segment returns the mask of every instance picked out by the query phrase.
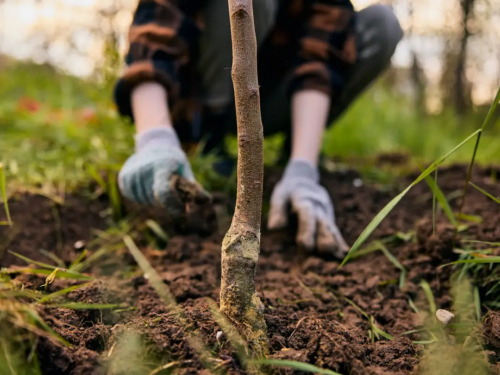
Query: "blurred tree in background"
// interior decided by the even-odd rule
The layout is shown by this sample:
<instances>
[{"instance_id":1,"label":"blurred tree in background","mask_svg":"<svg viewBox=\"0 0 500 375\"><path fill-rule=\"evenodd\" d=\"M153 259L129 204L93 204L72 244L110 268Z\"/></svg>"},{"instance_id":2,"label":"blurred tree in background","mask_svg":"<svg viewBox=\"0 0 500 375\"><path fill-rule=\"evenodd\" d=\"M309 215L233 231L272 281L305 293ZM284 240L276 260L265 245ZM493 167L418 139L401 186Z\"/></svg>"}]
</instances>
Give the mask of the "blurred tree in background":
<instances>
[{"instance_id":1,"label":"blurred tree in background","mask_svg":"<svg viewBox=\"0 0 500 375\"><path fill-rule=\"evenodd\" d=\"M393 7L405 31L405 38L395 55L393 69L387 76L386 84L399 95L405 95L411 97L416 109L422 113L437 113L448 107L460 115L491 100L496 89L500 76L500 0L386 0L381 2ZM127 32L137 0L0 0L0 52L14 57L52 65L69 74L85 77L92 77L109 87L119 73L127 44ZM359 9L377 2L373 0L352 0Z\"/></svg>"}]
</instances>

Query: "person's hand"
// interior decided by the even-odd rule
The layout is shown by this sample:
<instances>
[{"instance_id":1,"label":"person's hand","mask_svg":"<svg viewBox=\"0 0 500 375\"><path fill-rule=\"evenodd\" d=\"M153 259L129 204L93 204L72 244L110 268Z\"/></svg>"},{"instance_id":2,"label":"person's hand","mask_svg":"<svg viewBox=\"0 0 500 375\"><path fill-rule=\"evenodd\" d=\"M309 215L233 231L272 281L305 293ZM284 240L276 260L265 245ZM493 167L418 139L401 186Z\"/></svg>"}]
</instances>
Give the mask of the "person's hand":
<instances>
[{"instance_id":1,"label":"person's hand","mask_svg":"<svg viewBox=\"0 0 500 375\"><path fill-rule=\"evenodd\" d=\"M322 252L328 252L340 259L345 256L349 248L335 223L335 219L333 205L326 189L319 184L319 173L313 165L305 161L299 160L292 160L288 165L281 180L275 187L271 199L271 206L268 221L268 229L277 229L285 227L288 223L288 207L291 206L292 211L296 213L298 218L298 231L296 239L297 244L309 250L316 248Z\"/></svg>"},{"instance_id":2,"label":"person's hand","mask_svg":"<svg viewBox=\"0 0 500 375\"><path fill-rule=\"evenodd\" d=\"M186 155L182 150L177 137L173 129L159 128L146 132L137 139L136 146L136 152L124 164L119 174L119 186L123 195L130 200L139 204L160 206L165 207L170 215L176 217L182 215L185 209L185 200L178 194L184 194L185 190L178 192L176 186L180 185L184 186L189 185L193 186L191 190L197 193L208 195L195 180ZM184 177L185 181L180 183L176 176Z\"/></svg>"}]
</instances>

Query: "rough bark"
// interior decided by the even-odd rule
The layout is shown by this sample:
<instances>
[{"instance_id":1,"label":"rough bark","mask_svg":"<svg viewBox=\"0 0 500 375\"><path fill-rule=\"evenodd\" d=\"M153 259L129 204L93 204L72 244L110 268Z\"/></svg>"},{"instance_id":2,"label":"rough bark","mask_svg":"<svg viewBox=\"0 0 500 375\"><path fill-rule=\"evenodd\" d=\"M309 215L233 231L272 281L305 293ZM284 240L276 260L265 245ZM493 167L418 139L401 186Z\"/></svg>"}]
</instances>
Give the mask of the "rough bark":
<instances>
[{"instance_id":1,"label":"rough bark","mask_svg":"<svg viewBox=\"0 0 500 375\"><path fill-rule=\"evenodd\" d=\"M263 315L263 305L256 294L254 281L260 249L260 236L263 182L263 133L257 72L257 46L251 0L228 0L231 25L233 52L232 78L234 86L238 132L238 170L236 207L231 226L226 235L222 245L221 309L236 326L248 342L257 356L261 356L267 354L267 340L266 327Z\"/></svg>"}]
</instances>

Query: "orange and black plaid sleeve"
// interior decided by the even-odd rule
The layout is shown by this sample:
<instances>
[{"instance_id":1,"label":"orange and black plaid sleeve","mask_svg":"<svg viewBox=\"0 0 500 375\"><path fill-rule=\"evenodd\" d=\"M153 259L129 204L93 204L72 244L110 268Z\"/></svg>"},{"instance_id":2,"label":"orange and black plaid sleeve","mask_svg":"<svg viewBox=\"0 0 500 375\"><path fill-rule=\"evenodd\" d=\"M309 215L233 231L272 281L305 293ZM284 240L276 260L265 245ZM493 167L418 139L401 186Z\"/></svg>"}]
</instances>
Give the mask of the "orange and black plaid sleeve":
<instances>
[{"instance_id":1,"label":"orange and black plaid sleeve","mask_svg":"<svg viewBox=\"0 0 500 375\"><path fill-rule=\"evenodd\" d=\"M326 93L334 99L339 96L343 89L350 70L356 59L356 46L354 29L355 13L351 2L347 0L313 0L305 3L305 7L300 9L303 26L298 42L298 52L291 85L291 92L307 89L315 89Z\"/></svg>"},{"instance_id":2,"label":"orange and black plaid sleeve","mask_svg":"<svg viewBox=\"0 0 500 375\"><path fill-rule=\"evenodd\" d=\"M169 100L175 100L181 89L178 76L179 71L193 60L198 48L197 44L200 31L195 21L196 12L202 7L204 1L198 0L140 0L129 31L129 50L126 57L126 68L115 88L115 99L120 113L125 116L132 117L130 98L132 90L139 84L149 81L154 81L163 85L167 89Z\"/></svg>"}]
</instances>

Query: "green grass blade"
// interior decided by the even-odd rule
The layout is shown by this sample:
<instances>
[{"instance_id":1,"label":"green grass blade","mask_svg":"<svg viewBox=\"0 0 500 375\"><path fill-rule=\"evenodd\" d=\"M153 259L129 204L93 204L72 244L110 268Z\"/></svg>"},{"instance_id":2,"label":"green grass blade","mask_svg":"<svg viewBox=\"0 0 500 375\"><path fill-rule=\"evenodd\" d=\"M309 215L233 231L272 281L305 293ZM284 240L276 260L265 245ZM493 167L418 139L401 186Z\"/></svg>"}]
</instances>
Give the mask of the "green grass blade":
<instances>
[{"instance_id":1,"label":"green grass blade","mask_svg":"<svg viewBox=\"0 0 500 375\"><path fill-rule=\"evenodd\" d=\"M463 213L459 213L457 216L457 219L467 221L474 223L480 223L484 220L482 218L476 215L468 215Z\"/></svg>"},{"instance_id":2,"label":"green grass blade","mask_svg":"<svg viewBox=\"0 0 500 375\"><path fill-rule=\"evenodd\" d=\"M490 107L486 117L481 127L481 129L484 129L491 119L495 111L500 100L500 86L498 90L492 105Z\"/></svg>"},{"instance_id":3,"label":"green grass blade","mask_svg":"<svg viewBox=\"0 0 500 375\"><path fill-rule=\"evenodd\" d=\"M434 333L426 328L423 328L425 329L410 331L406 332L401 335L403 335L420 332L425 331L427 331L430 335L433 338L429 340L415 341L411 341L415 344L426 345L431 344L435 342L437 342L437 338Z\"/></svg>"},{"instance_id":4,"label":"green grass blade","mask_svg":"<svg viewBox=\"0 0 500 375\"><path fill-rule=\"evenodd\" d=\"M44 322L44 321L35 311L28 307L26 307L25 311L27 315L33 319L33 321L41 327L53 338L60 342L66 346L71 347L71 344L58 334Z\"/></svg>"},{"instance_id":5,"label":"green grass blade","mask_svg":"<svg viewBox=\"0 0 500 375\"><path fill-rule=\"evenodd\" d=\"M429 187L433 193L434 198L435 198L443 210L448 219L453 226L456 226L456 219L452 209L451 208L446 197L442 191L437 184L437 178L433 179L431 176L427 176L425 179Z\"/></svg>"},{"instance_id":6,"label":"green grass blade","mask_svg":"<svg viewBox=\"0 0 500 375\"><path fill-rule=\"evenodd\" d=\"M17 269L6 269L4 272L13 274L18 273L24 273L31 274L44 275L49 276L54 270L45 269L41 269L23 268ZM58 271L57 274L58 278L90 281L95 278L88 276L82 274L65 271Z\"/></svg>"},{"instance_id":7,"label":"green grass blade","mask_svg":"<svg viewBox=\"0 0 500 375\"><path fill-rule=\"evenodd\" d=\"M401 333L402 336L411 335L411 334L424 332L427 330L424 328L420 329L416 329L408 331Z\"/></svg>"},{"instance_id":8,"label":"green grass blade","mask_svg":"<svg viewBox=\"0 0 500 375\"><path fill-rule=\"evenodd\" d=\"M481 133L478 133L476 141L470 163L468 169L466 179L463 190L462 197L460 205L459 214L462 214L465 203L466 196L469 184L471 180L472 172L480 142L482 133L482 132L492 117L495 111L500 100L500 86L495 97L495 98L490 107L487 115L480 129Z\"/></svg>"},{"instance_id":9,"label":"green grass blade","mask_svg":"<svg viewBox=\"0 0 500 375\"><path fill-rule=\"evenodd\" d=\"M481 132L480 128L470 135L446 154L434 162L417 177L405 190L394 198L377 214L363 231L351 248L339 267L342 267L360 247L378 226L399 202L408 192L411 188L431 174L437 167L440 164L475 136Z\"/></svg>"},{"instance_id":10,"label":"green grass blade","mask_svg":"<svg viewBox=\"0 0 500 375\"><path fill-rule=\"evenodd\" d=\"M288 360L266 359L256 360L252 361L252 362L259 365L264 365L278 367L289 368L294 370L306 372L311 373L329 375L342 375L333 371L320 368L315 366L308 363L301 362Z\"/></svg>"},{"instance_id":11,"label":"green grass blade","mask_svg":"<svg viewBox=\"0 0 500 375\"><path fill-rule=\"evenodd\" d=\"M68 269L70 271L75 271L76 267L84 260L87 255L87 251L85 248L85 250L81 252L81 253L70 265Z\"/></svg>"},{"instance_id":12,"label":"green grass blade","mask_svg":"<svg viewBox=\"0 0 500 375\"><path fill-rule=\"evenodd\" d=\"M164 373L164 371L172 368L182 364L182 362L178 361L174 361L161 366L157 368L150 372L149 373L148 375L155 375L159 373ZM166 371L165 373L167 373ZM170 373L169 371L168 373Z\"/></svg>"},{"instance_id":13,"label":"green grass blade","mask_svg":"<svg viewBox=\"0 0 500 375\"><path fill-rule=\"evenodd\" d=\"M407 271L406 269L392 253L381 243L379 243L380 249L388 259L394 266L400 270L400 276L399 287L402 288L404 287L406 279Z\"/></svg>"},{"instance_id":14,"label":"green grass blade","mask_svg":"<svg viewBox=\"0 0 500 375\"><path fill-rule=\"evenodd\" d=\"M381 336L388 340L393 340L394 338L394 336L390 335L390 334L382 330L374 323L372 323L372 328L373 332L378 336Z\"/></svg>"},{"instance_id":15,"label":"green grass blade","mask_svg":"<svg viewBox=\"0 0 500 375\"><path fill-rule=\"evenodd\" d=\"M434 186L434 189L431 189L433 194L432 205L432 215L433 235L437 234L436 233L436 217L437 213L436 200L436 190L438 178L438 168L436 168L434 172L435 172L435 176L434 183L429 186ZM426 176L426 181L428 181L433 178L430 177L430 176Z\"/></svg>"},{"instance_id":16,"label":"green grass blade","mask_svg":"<svg viewBox=\"0 0 500 375\"><path fill-rule=\"evenodd\" d=\"M18 358L19 358L19 355L13 347L12 349L12 344L11 340L0 338L0 349L3 351L0 354L0 359L2 359L2 363L0 365L0 370L2 374L9 375L17 375L21 374L16 370L21 370ZM31 365L34 367L29 370L34 374L41 374L37 365Z\"/></svg>"},{"instance_id":17,"label":"green grass blade","mask_svg":"<svg viewBox=\"0 0 500 375\"><path fill-rule=\"evenodd\" d=\"M487 192L483 189L471 182L468 183L475 188L477 190L483 194L497 203L500 204L500 199L495 197L494 196Z\"/></svg>"},{"instance_id":18,"label":"green grass blade","mask_svg":"<svg viewBox=\"0 0 500 375\"><path fill-rule=\"evenodd\" d=\"M162 300L166 307L175 313L178 319L179 324L183 325L186 337L190 345L197 353L200 358L200 360L207 369L213 370L213 366L211 362L213 358L211 354L199 337L195 336L187 327L182 311L177 304L175 298L168 287L163 281L160 276L148 261L136 245L130 236L127 235L123 237L123 241L139 266L144 273L145 277Z\"/></svg>"},{"instance_id":19,"label":"green grass blade","mask_svg":"<svg viewBox=\"0 0 500 375\"><path fill-rule=\"evenodd\" d=\"M489 289L486 293L486 296L493 294L491 293L496 293L500 287L500 283L495 283L495 285Z\"/></svg>"},{"instance_id":20,"label":"green grass blade","mask_svg":"<svg viewBox=\"0 0 500 375\"><path fill-rule=\"evenodd\" d=\"M89 304L81 303L71 302L69 303L65 303L50 305L56 307L69 309L74 310L101 310L110 309L123 308L123 304Z\"/></svg>"},{"instance_id":21,"label":"green grass blade","mask_svg":"<svg viewBox=\"0 0 500 375\"><path fill-rule=\"evenodd\" d=\"M7 221L8 225L12 225L12 224L8 203L7 196L6 181L3 163L0 163L0 191L2 198L6 215L7 217Z\"/></svg>"},{"instance_id":22,"label":"green grass blade","mask_svg":"<svg viewBox=\"0 0 500 375\"><path fill-rule=\"evenodd\" d=\"M407 272L406 268L401 264L397 258L393 256L393 255L386 247L382 241L377 240L370 245L356 252L353 256L353 258L357 258L357 257L371 253L375 251L381 251L388 259L393 265L401 271L400 273L399 288L403 288L405 283Z\"/></svg>"},{"instance_id":23,"label":"green grass blade","mask_svg":"<svg viewBox=\"0 0 500 375\"><path fill-rule=\"evenodd\" d=\"M418 308L415 304L413 300L410 297L408 300L409 305L412 309L414 312L418 314L419 313L419 309Z\"/></svg>"},{"instance_id":24,"label":"green grass blade","mask_svg":"<svg viewBox=\"0 0 500 375\"><path fill-rule=\"evenodd\" d=\"M491 264L500 263L500 256L490 256L486 257L480 257L472 259L467 259L459 260L441 266L439 267L443 267L456 264Z\"/></svg>"},{"instance_id":25,"label":"green grass blade","mask_svg":"<svg viewBox=\"0 0 500 375\"><path fill-rule=\"evenodd\" d=\"M427 169L423 171L419 177L414 181L412 185L414 185L419 182L423 180L431 173L442 163L450 156L477 135L482 132L482 129L478 129L475 131L466 138L446 154L442 156L437 160L430 165Z\"/></svg>"},{"instance_id":26,"label":"green grass blade","mask_svg":"<svg viewBox=\"0 0 500 375\"><path fill-rule=\"evenodd\" d=\"M471 240L461 240L461 242L468 243L472 243L483 244L491 246L500 246L500 242L489 242L485 241Z\"/></svg>"},{"instance_id":27,"label":"green grass blade","mask_svg":"<svg viewBox=\"0 0 500 375\"><path fill-rule=\"evenodd\" d=\"M343 299L351 305L356 310L363 316L367 319L370 320L370 316L364 311L356 304L353 301L346 297L343 297Z\"/></svg>"},{"instance_id":28,"label":"green grass blade","mask_svg":"<svg viewBox=\"0 0 500 375\"><path fill-rule=\"evenodd\" d=\"M4 300L8 299L17 298L24 298L31 299L35 301L39 300L41 296L41 292L26 289L20 290L16 290L6 289L8 290L4 290L0 291L0 300L4 299Z\"/></svg>"},{"instance_id":29,"label":"green grass blade","mask_svg":"<svg viewBox=\"0 0 500 375\"><path fill-rule=\"evenodd\" d=\"M496 310L500 309L500 303L498 302L485 302L485 305L490 306Z\"/></svg>"},{"instance_id":30,"label":"green grass blade","mask_svg":"<svg viewBox=\"0 0 500 375\"><path fill-rule=\"evenodd\" d=\"M33 260L25 256L10 250L8 252L13 255L21 259L27 263L28 264L33 264L43 268L46 268L51 270L55 270L57 267L46 263Z\"/></svg>"},{"instance_id":31,"label":"green grass blade","mask_svg":"<svg viewBox=\"0 0 500 375\"><path fill-rule=\"evenodd\" d=\"M432 340L416 341L412 341L413 344L420 345L428 345L436 342L438 340L436 339L430 339Z\"/></svg>"},{"instance_id":32,"label":"green grass blade","mask_svg":"<svg viewBox=\"0 0 500 375\"><path fill-rule=\"evenodd\" d=\"M429 309L433 317L434 318L435 318L435 314L437 310L432 290L430 286L427 281L423 280L419 283L424 292L428 301L429 307Z\"/></svg>"},{"instance_id":33,"label":"green grass blade","mask_svg":"<svg viewBox=\"0 0 500 375\"><path fill-rule=\"evenodd\" d=\"M91 176L98 184L101 187L102 191L106 192L107 190L107 184L98 172L94 165L87 165L87 171Z\"/></svg>"},{"instance_id":34,"label":"green grass blade","mask_svg":"<svg viewBox=\"0 0 500 375\"><path fill-rule=\"evenodd\" d=\"M44 249L40 249L40 253L42 254L56 263L57 267L61 268L65 268L66 266L63 260L58 257L53 253L45 250Z\"/></svg>"},{"instance_id":35,"label":"green grass blade","mask_svg":"<svg viewBox=\"0 0 500 375\"><path fill-rule=\"evenodd\" d=\"M394 338L393 336L387 333L378 327L376 322L374 318L373 317L369 315L363 310L353 301L346 297L342 298L347 302L359 313L369 321L371 329L378 340L380 335L381 336L389 340L393 340Z\"/></svg>"},{"instance_id":36,"label":"green grass blade","mask_svg":"<svg viewBox=\"0 0 500 375\"><path fill-rule=\"evenodd\" d=\"M238 357L245 367L249 365L249 350L248 345L225 315L221 313L216 303L211 299L207 298L207 302L213 317L216 322L220 327L224 333L228 340L236 351L238 355ZM255 371L252 372L256 373Z\"/></svg>"},{"instance_id":37,"label":"green grass blade","mask_svg":"<svg viewBox=\"0 0 500 375\"><path fill-rule=\"evenodd\" d=\"M118 188L117 179L116 175L112 170L108 174L108 192L110 199L114 218L117 222L122 217L121 202L121 197Z\"/></svg>"},{"instance_id":38,"label":"green grass blade","mask_svg":"<svg viewBox=\"0 0 500 375\"><path fill-rule=\"evenodd\" d=\"M377 246L377 242L379 241L374 241L373 243L369 243L368 245L357 251L353 254L351 258L353 259L364 256L366 255L374 252L380 250Z\"/></svg>"},{"instance_id":39,"label":"green grass blade","mask_svg":"<svg viewBox=\"0 0 500 375\"><path fill-rule=\"evenodd\" d=\"M93 283L84 283L86 284L82 284L73 286L67 288L50 294L42 298L37 302L39 303L45 303L54 299L65 295L75 290L86 287L91 285Z\"/></svg>"},{"instance_id":40,"label":"green grass blade","mask_svg":"<svg viewBox=\"0 0 500 375\"><path fill-rule=\"evenodd\" d=\"M160 297L167 308L177 311L178 307L175 298L172 294L167 285L165 285L159 274L155 271L144 255L142 253L137 247L130 236L124 236L124 242L125 244L137 263L144 273L145 277Z\"/></svg>"},{"instance_id":41,"label":"green grass blade","mask_svg":"<svg viewBox=\"0 0 500 375\"><path fill-rule=\"evenodd\" d=\"M154 234L162 240L166 242L168 242L168 237L164 230L161 227L156 221L152 220L148 220L147 219L146 224L151 230Z\"/></svg>"},{"instance_id":42,"label":"green grass blade","mask_svg":"<svg viewBox=\"0 0 500 375\"><path fill-rule=\"evenodd\" d=\"M343 266L350 258L361 246L385 218L399 202L406 194L410 190L413 185L410 185L401 193L394 198L377 214L363 231L353 245L339 267L339 268Z\"/></svg>"},{"instance_id":43,"label":"green grass blade","mask_svg":"<svg viewBox=\"0 0 500 375\"><path fill-rule=\"evenodd\" d=\"M478 322L481 321L481 303L480 298L479 289L476 285L473 290L474 303L475 305L476 318Z\"/></svg>"},{"instance_id":44,"label":"green grass blade","mask_svg":"<svg viewBox=\"0 0 500 375\"><path fill-rule=\"evenodd\" d=\"M115 249L113 248L118 248L121 246L115 245L112 247L103 247L91 254L87 259L83 260L78 264L73 266L73 271L76 272L80 272L90 267L92 264L94 262L108 253L109 253Z\"/></svg>"}]
</instances>

